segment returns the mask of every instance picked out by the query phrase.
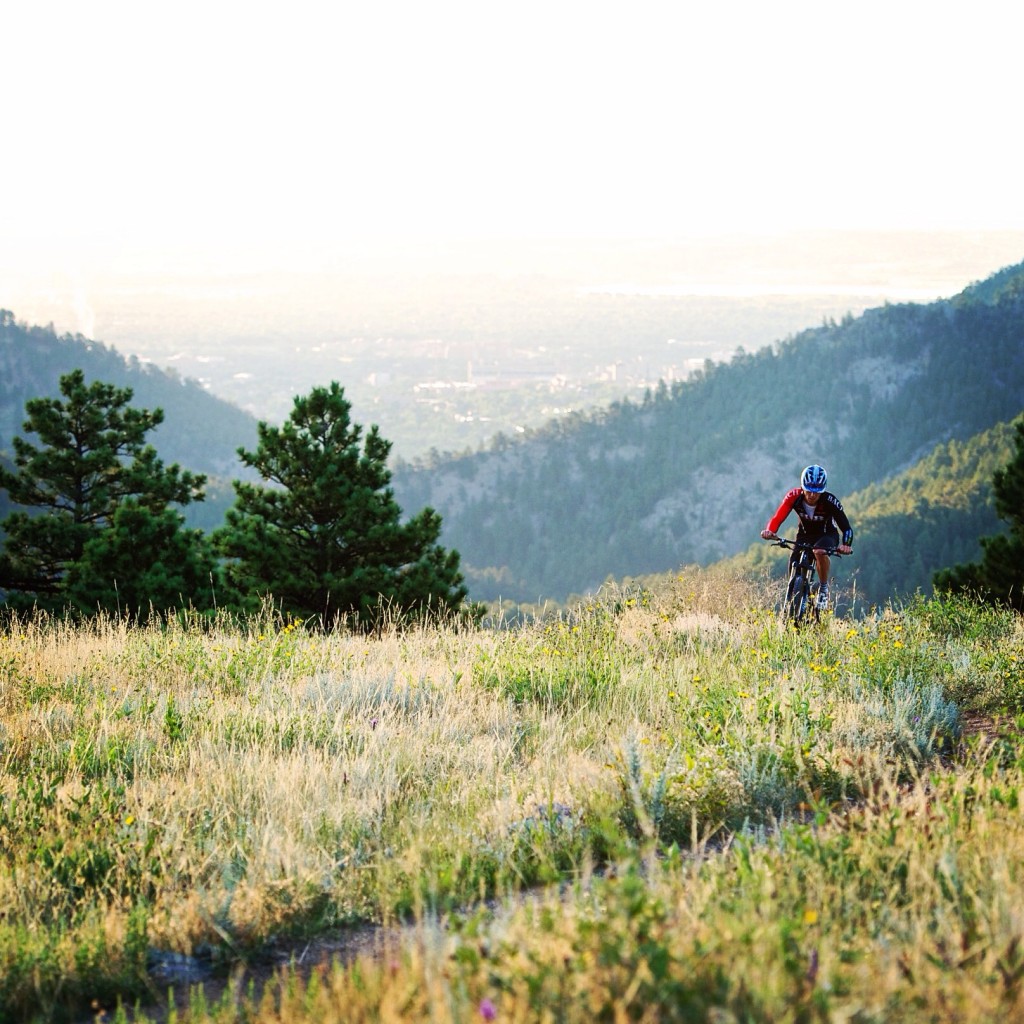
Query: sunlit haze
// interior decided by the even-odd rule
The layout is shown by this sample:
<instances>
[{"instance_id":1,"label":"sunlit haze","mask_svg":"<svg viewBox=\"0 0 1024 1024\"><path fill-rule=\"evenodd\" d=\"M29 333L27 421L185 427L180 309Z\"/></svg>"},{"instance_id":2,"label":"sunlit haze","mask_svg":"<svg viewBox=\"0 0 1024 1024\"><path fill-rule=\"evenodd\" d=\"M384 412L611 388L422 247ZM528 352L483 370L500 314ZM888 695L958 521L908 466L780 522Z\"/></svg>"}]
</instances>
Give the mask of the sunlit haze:
<instances>
[{"instance_id":1,"label":"sunlit haze","mask_svg":"<svg viewBox=\"0 0 1024 1024\"><path fill-rule=\"evenodd\" d=\"M1019 52L1024 8L1008 2L720 3L641 2L615 5L550 0L501 5L464 1L257 5L211 0L170 4L42 2L7 9L0 77L5 133L0 221L0 267L49 266L81 259L136 265L314 265L367 242L468 237L638 237L812 229L1024 229L1024 192L1020 189Z\"/></svg>"}]
</instances>

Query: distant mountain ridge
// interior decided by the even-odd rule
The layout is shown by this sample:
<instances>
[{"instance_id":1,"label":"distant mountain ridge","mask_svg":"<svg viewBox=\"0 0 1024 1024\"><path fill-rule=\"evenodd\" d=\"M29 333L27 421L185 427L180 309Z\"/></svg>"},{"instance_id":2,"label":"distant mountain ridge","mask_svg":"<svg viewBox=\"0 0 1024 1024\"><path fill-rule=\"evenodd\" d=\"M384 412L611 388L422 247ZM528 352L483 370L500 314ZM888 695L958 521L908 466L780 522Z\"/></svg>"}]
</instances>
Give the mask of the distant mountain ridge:
<instances>
[{"instance_id":1,"label":"distant mountain ridge","mask_svg":"<svg viewBox=\"0 0 1024 1024\"><path fill-rule=\"evenodd\" d=\"M395 492L402 507L433 506L444 519L443 543L460 551L474 598L530 601L591 591L607 579L665 571L687 563L707 564L745 550L786 488L794 484L803 465L817 461L829 467L830 485L841 497L900 474L944 442L967 439L1024 410L1024 264L1017 264L969 287L955 297L928 304L888 305L812 329L751 354L740 351L728 364L710 364L688 380L659 388L641 403L620 402L601 412L553 423L518 440L499 439L490 450L399 468L395 476Z\"/></svg>"}]
</instances>

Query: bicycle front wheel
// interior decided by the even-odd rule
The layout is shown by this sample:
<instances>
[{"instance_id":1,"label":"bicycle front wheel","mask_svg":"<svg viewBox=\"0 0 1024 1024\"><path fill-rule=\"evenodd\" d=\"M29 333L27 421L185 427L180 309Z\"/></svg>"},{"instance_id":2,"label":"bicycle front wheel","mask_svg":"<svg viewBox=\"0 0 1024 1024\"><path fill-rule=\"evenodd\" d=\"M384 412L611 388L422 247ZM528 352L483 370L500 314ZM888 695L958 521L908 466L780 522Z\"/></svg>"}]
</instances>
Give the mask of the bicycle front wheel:
<instances>
[{"instance_id":1,"label":"bicycle front wheel","mask_svg":"<svg viewBox=\"0 0 1024 1024\"><path fill-rule=\"evenodd\" d=\"M787 591L785 606L785 614L788 621L799 624L804 620L807 612L809 600L809 585L807 579L802 575L794 574L789 583Z\"/></svg>"}]
</instances>

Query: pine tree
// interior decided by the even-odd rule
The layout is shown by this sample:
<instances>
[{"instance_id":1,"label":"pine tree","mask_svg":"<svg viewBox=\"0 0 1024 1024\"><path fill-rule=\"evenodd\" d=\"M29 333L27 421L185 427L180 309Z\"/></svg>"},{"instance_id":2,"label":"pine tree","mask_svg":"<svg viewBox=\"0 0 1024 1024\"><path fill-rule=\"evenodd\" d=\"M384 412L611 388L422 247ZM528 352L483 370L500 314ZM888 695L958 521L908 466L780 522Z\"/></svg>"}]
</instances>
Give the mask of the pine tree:
<instances>
[{"instance_id":1,"label":"pine tree","mask_svg":"<svg viewBox=\"0 0 1024 1024\"><path fill-rule=\"evenodd\" d=\"M163 411L131 408L132 391L97 381L87 386L81 369L60 377L60 398L29 399L23 430L40 438L38 447L21 437L13 438L15 472L0 467L0 484L15 505L22 506L4 519L5 549L0 559L0 583L9 606L20 609L94 611L98 608L136 612L153 606L165 612L169 596L176 606L194 595L164 590L142 593L142 580L155 580L154 568L172 547L202 561L202 540L194 531L180 535L183 518L167 506L202 500L205 477L180 470L177 465L164 466L153 447L145 443L145 435L163 421ZM160 544L147 547L140 539L159 522L162 532ZM131 508L133 538L125 535L126 510ZM212 571L212 558L207 550L203 567ZM130 604L118 599L118 593L134 595Z\"/></svg>"},{"instance_id":2,"label":"pine tree","mask_svg":"<svg viewBox=\"0 0 1024 1024\"><path fill-rule=\"evenodd\" d=\"M224 572L242 610L251 609L257 601L272 597L284 613L330 627L344 617L365 627L375 625L383 614L413 617L436 611L461 609L467 593L459 570L459 554L437 546L442 520L428 507L404 524L390 485L391 474L386 465L391 446L373 425L366 434L350 418L350 405L337 382L296 399L288 420L279 428L259 423L256 451L238 450L244 464L258 472L267 485L235 481L236 503L228 512L226 526L214 536L219 550L228 560Z\"/></svg>"},{"instance_id":3,"label":"pine tree","mask_svg":"<svg viewBox=\"0 0 1024 1024\"><path fill-rule=\"evenodd\" d=\"M86 542L81 558L70 567L65 582L65 593L71 605L84 610L102 610L116 614L127 613L145 619L152 613L160 614L172 609L208 610L216 606L216 560L209 541L200 529L185 529L183 516L171 507L155 510L130 497L117 507L109 524Z\"/></svg>"},{"instance_id":4,"label":"pine tree","mask_svg":"<svg viewBox=\"0 0 1024 1024\"><path fill-rule=\"evenodd\" d=\"M993 491L996 513L1009 524L1009 532L981 538L982 557L980 562L963 564L935 573L934 582L937 589L974 593L986 599L1024 611L1024 416L1015 421L1015 453L1008 464L993 474Z\"/></svg>"}]
</instances>

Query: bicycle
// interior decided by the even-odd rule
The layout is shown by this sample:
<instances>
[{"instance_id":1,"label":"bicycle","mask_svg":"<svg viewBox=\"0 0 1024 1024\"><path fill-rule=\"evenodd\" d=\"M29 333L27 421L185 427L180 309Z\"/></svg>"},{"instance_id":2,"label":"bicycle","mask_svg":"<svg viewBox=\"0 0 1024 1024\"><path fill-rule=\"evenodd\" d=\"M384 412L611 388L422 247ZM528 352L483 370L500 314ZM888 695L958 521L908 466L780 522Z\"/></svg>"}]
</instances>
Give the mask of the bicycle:
<instances>
[{"instance_id":1,"label":"bicycle","mask_svg":"<svg viewBox=\"0 0 1024 1024\"><path fill-rule=\"evenodd\" d=\"M785 538L776 538L771 545L799 552L798 557L792 566L783 606L783 610L786 620L792 622L797 626L801 625L808 617L817 623L820 618L820 612L815 602L810 599L817 574L812 544L801 542L791 541ZM843 557L839 552L830 552L830 558Z\"/></svg>"}]
</instances>

